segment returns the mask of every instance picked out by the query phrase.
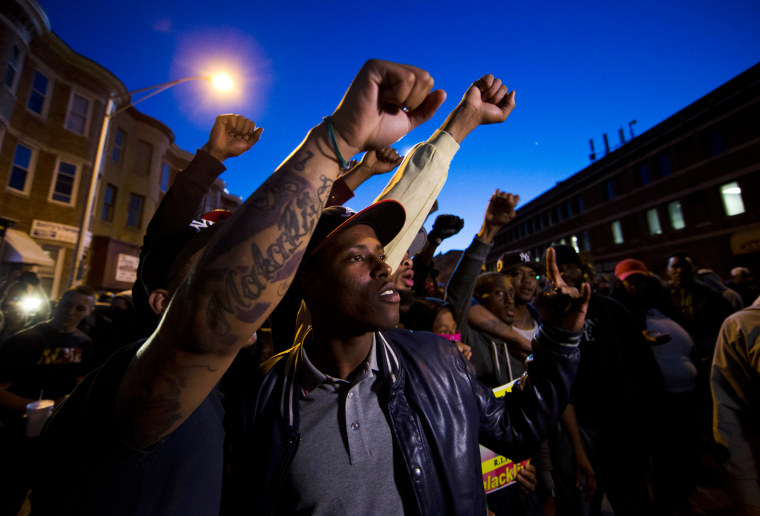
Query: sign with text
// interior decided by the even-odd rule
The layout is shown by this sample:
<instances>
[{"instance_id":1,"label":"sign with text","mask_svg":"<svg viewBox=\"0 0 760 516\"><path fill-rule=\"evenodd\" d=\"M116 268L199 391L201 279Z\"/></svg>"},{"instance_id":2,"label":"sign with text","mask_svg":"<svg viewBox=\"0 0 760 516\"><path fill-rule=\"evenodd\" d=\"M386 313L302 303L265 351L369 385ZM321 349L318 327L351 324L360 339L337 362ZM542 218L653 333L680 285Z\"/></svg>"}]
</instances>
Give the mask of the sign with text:
<instances>
[{"instance_id":1,"label":"sign with text","mask_svg":"<svg viewBox=\"0 0 760 516\"><path fill-rule=\"evenodd\" d=\"M115 280L124 282L133 283L137 280L137 271L139 263L139 258L140 257L122 253L117 254L117 260L115 276Z\"/></svg>"},{"instance_id":2,"label":"sign with text","mask_svg":"<svg viewBox=\"0 0 760 516\"><path fill-rule=\"evenodd\" d=\"M49 221L38 220L33 220L30 232L30 236L36 238L52 240L74 244L78 242L79 228L72 226Z\"/></svg>"},{"instance_id":3,"label":"sign with text","mask_svg":"<svg viewBox=\"0 0 760 516\"><path fill-rule=\"evenodd\" d=\"M516 482L516 478L519 471L524 468L530 463L530 458L516 464L506 457L502 456L483 446L480 446L481 464L484 488L486 493L490 493L501 489ZM510 392L515 382L510 382L509 384L493 389L495 396L499 397L503 397L506 392Z\"/></svg>"}]
</instances>

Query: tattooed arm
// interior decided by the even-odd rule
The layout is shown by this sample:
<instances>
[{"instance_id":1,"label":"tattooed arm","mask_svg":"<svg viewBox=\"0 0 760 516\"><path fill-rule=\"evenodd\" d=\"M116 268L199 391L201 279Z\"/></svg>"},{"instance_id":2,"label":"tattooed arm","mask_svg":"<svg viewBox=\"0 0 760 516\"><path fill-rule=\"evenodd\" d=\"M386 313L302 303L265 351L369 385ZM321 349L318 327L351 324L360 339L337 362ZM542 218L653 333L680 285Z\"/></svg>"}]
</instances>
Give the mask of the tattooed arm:
<instances>
[{"instance_id":1,"label":"tattooed arm","mask_svg":"<svg viewBox=\"0 0 760 516\"><path fill-rule=\"evenodd\" d=\"M171 432L193 412L213 388L236 356L283 296L292 280L339 169L335 153L330 142L327 125L323 123L311 130L304 141L246 201L224 225L208 245L193 269L179 287L159 327L136 354L121 383L117 408L126 441L140 447L147 447ZM433 115L446 96L442 91L431 91L434 81L425 71L411 66L372 60L363 66L332 116L337 144L341 155L348 158L362 151L387 146Z\"/></svg>"},{"instance_id":2,"label":"tattooed arm","mask_svg":"<svg viewBox=\"0 0 760 516\"><path fill-rule=\"evenodd\" d=\"M468 321L471 326L507 341L509 350L514 356L523 361L532 351L531 343L514 330L511 326L499 319L483 306L478 304L471 307L468 313Z\"/></svg>"}]
</instances>

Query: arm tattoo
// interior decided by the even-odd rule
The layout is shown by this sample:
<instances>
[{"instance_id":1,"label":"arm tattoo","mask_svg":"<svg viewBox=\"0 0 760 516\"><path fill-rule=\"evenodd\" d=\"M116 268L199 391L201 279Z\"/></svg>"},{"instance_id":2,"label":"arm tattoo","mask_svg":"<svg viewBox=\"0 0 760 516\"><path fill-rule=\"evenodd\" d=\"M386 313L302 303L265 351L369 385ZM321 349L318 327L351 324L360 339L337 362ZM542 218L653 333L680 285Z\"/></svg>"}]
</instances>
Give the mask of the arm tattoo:
<instances>
[{"instance_id":1,"label":"arm tattoo","mask_svg":"<svg viewBox=\"0 0 760 516\"><path fill-rule=\"evenodd\" d=\"M305 168L305 163L310 159L313 157L313 153L311 151L307 150L305 152L306 155L301 161L295 162L294 167L297 171L303 171Z\"/></svg>"},{"instance_id":2,"label":"arm tattoo","mask_svg":"<svg viewBox=\"0 0 760 516\"><path fill-rule=\"evenodd\" d=\"M304 248L315 226L332 185L332 180L324 176L320 177L321 183L317 188L316 195L310 183L300 177L290 175L271 185L264 184L257 192L243 216L255 222L247 233L236 225L234 234L225 233L225 238L218 241L227 251L237 244L249 246L252 266L246 267L229 268L222 271L203 271L211 276L223 277L224 289L214 293L208 302L207 313L210 327L215 335L222 337L228 335L231 329L228 315L244 322L254 322L266 312L271 304L256 302L267 288L274 283L290 278L300 262ZM265 249L250 240L253 236L276 226L278 236ZM310 151L301 162L296 163L295 167L313 157Z\"/></svg>"},{"instance_id":3,"label":"arm tattoo","mask_svg":"<svg viewBox=\"0 0 760 516\"><path fill-rule=\"evenodd\" d=\"M156 442L170 430L173 425L184 417L180 400L180 394L187 385L186 373L188 378L193 376L188 370L195 369L202 369L213 372L213 368L208 365L185 365L178 363L173 353L167 349L159 349L160 357L156 360L142 360L135 358L136 375L132 378L155 378L156 382L131 381L126 391L134 394L128 398L120 397L119 402L123 404L126 409L127 413L136 411L140 414L139 419L149 420L149 425L139 425L150 430L146 433L131 436L135 444L141 447L147 446Z\"/></svg>"},{"instance_id":4,"label":"arm tattoo","mask_svg":"<svg viewBox=\"0 0 760 516\"><path fill-rule=\"evenodd\" d=\"M492 334L497 336L501 336L507 333L508 325L497 319L491 319L482 322L481 325L485 331Z\"/></svg>"}]
</instances>

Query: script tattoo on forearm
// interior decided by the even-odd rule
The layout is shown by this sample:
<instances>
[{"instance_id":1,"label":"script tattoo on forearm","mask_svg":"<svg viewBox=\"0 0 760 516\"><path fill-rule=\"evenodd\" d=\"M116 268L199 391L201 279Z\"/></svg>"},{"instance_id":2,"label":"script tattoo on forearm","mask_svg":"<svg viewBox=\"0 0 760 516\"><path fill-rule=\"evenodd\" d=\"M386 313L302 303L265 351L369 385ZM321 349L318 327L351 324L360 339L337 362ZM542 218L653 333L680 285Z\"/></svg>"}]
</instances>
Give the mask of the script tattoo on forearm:
<instances>
[{"instance_id":1,"label":"script tattoo on forearm","mask_svg":"<svg viewBox=\"0 0 760 516\"><path fill-rule=\"evenodd\" d=\"M265 289L273 283L288 279L295 271L300 261L305 245L315 226L333 181L324 176L320 177L321 184L317 188L316 196L312 184L290 175L286 180L278 182L263 190L257 198L252 200L248 216L257 219L257 234L275 227L277 236L265 247L254 242L246 243L249 238L242 238L240 234L230 235L231 239L250 246L250 256L254 265L244 268L231 268L223 271L224 288L213 293L207 308L210 327L216 336L226 336L231 327L227 318L230 314L242 322L254 322L270 307L270 303L257 302Z\"/></svg>"},{"instance_id":2,"label":"script tattoo on forearm","mask_svg":"<svg viewBox=\"0 0 760 516\"><path fill-rule=\"evenodd\" d=\"M130 436L130 440L140 448L154 443L169 431L175 423L183 418L180 397L181 392L186 386L187 380L182 376L190 369L204 369L212 371L208 365L193 365L179 364L171 349L155 348L159 356L152 360L134 359L135 374L130 377L131 381L125 391L132 394L127 397L119 396L119 401L124 407L127 413L139 414L138 419L148 423L134 426L136 431ZM135 381L139 379L152 378L154 382Z\"/></svg>"}]
</instances>

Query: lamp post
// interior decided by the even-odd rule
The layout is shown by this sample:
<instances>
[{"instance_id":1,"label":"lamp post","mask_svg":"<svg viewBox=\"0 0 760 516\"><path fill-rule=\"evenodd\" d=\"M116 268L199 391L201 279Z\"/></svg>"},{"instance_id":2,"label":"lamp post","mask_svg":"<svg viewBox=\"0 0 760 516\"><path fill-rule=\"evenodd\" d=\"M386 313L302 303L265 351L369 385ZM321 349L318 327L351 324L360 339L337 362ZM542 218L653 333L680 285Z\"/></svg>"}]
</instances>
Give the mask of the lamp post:
<instances>
[{"instance_id":1,"label":"lamp post","mask_svg":"<svg viewBox=\"0 0 760 516\"><path fill-rule=\"evenodd\" d=\"M73 288L77 282L77 274L81 266L84 252L85 234L91 222L92 211L105 153L107 139L111 121L114 116L139 103L172 87L184 82L199 80L209 80L217 89L226 90L232 88L232 80L222 75L215 76L201 76L184 78L128 92L122 95L110 95L103 118L100 135L95 157L87 200L80 223L80 228L77 241L73 263L70 274L69 285ZM131 101L124 105L116 108L117 102L131 97L132 95L141 93L151 91L137 100Z\"/></svg>"}]
</instances>

